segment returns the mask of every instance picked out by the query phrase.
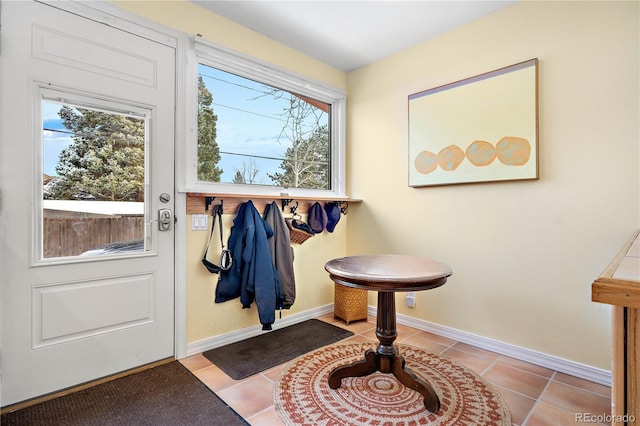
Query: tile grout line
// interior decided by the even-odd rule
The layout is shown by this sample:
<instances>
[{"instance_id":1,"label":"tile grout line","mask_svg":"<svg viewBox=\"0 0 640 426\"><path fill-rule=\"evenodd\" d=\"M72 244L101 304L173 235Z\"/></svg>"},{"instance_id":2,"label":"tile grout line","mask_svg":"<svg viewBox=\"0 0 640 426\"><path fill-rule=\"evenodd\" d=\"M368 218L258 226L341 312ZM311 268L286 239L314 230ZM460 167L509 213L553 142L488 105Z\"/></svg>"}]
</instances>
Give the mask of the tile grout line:
<instances>
[{"instance_id":1,"label":"tile grout line","mask_svg":"<svg viewBox=\"0 0 640 426\"><path fill-rule=\"evenodd\" d=\"M502 357L502 355L500 355L489 364L480 374L480 375L486 382L486 379L484 379L484 374L486 373L497 364Z\"/></svg>"},{"instance_id":2,"label":"tile grout line","mask_svg":"<svg viewBox=\"0 0 640 426\"><path fill-rule=\"evenodd\" d=\"M522 426L525 426L534 412L540 401L542 397L547 390L557 373L558 372L554 371L550 378L549 377L547 383L542 391L539 396L535 400L534 404L533 405L526 416L525 417L522 423Z\"/></svg>"},{"instance_id":3,"label":"tile grout line","mask_svg":"<svg viewBox=\"0 0 640 426\"><path fill-rule=\"evenodd\" d=\"M260 411L253 414L244 419L248 422L246 423L252 424L250 420L268 411L273 408L275 411L275 404L273 404L269 406Z\"/></svg>"},{"instance_id":4,"label":"tile grout line","mask_svg":"<svg viewBox=\"0 0 640 426\"><path fill-rule=\"evenodd\" d=\"M595 396L601 397L606 399L610 397L610 395L604 395L598 392L583 388L583 387L578 386L558 380L554 380L556 383L570 387L573 389L577 390L591 394ZM554 371L554 373L558 373L557 371ZM582 379L586 381L588 380L584 379ZM590 382L593 383L595 382Z\"/></svg>"}]
</instances>

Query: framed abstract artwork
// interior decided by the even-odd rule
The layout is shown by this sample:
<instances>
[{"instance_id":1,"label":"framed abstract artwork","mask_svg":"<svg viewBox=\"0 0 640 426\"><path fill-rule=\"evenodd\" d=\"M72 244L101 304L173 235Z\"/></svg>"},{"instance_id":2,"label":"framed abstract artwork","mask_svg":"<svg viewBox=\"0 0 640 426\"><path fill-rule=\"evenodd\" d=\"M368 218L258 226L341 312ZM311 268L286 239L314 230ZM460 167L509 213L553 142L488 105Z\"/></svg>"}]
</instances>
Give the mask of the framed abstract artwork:
<instances>
[{"instance_id":1,"label":"framed abstract artwork","mask_svg":"<svg viewBox=\"0 0 640 426\"><path fill-rule=\"evenodd\" d=\"M538 59L534 59L442 86L409 95L408 100L409 142L409 186L415 187L483 182L538 179Z\"/></svg>"}]
</instances>

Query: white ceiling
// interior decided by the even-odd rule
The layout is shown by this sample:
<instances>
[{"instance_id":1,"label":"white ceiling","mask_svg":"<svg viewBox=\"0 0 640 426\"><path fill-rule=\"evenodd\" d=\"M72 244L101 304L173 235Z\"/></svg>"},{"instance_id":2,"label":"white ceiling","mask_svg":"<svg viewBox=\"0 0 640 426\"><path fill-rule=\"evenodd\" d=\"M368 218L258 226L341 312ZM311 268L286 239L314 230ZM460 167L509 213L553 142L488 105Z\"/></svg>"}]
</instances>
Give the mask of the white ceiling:
<instances>
[{"instance_id":1,"label":"white ceiling","mask_svg":"<svg viewBox=\"0 0 640 426\"><path fill-rule=\"evenodd\" d=\"M517 0L486 1L482 0L468 1L397 0L379 1L340 1L294 0L285 1L267 0L257 1L235 0L191 0L196 4L341 70L348 72L386 57L447 31L465 24L514 3Z\"/></svg>"}]
</instances>

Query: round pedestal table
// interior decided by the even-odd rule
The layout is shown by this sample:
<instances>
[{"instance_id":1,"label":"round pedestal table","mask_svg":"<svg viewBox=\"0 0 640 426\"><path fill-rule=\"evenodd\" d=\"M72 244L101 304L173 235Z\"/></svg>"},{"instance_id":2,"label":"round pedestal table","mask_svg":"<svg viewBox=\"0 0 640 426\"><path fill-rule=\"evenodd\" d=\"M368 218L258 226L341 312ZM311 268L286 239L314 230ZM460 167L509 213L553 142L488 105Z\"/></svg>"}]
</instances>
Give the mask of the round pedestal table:
<instances>
[{"instance_id":1,"label":"round pedestal table","mask_svg":"<svg viewBox=\"0 0 640 426\"><path fill-rule=\"evenodd\" d=\"M421 257L404 255L377 254L351 256L334 259L325 264L325 268L334 282L348 287L378 291L376 336L379 342L376 350L366 350L363 360L347 365L338 367L331 372L328 380L330 388L335 389L340 388L343 378L366 376L375 372L391 373L405 386L418 392L423 395L425 408L436 414L440 406L439 398L431 386L406 367L404 359L393 344L397 336L396 325L395 292L403 292L427 290L442 286L453 273L452 268L445 264Z\"/></svg>"}]
</instances>

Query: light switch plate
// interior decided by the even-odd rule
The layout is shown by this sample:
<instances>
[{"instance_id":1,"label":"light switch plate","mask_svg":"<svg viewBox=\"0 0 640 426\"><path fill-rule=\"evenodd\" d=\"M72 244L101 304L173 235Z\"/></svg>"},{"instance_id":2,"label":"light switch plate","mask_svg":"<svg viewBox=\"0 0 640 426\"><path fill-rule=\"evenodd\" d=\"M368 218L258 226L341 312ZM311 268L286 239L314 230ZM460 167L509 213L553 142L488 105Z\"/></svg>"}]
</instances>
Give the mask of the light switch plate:
<instances>
[{"instance_id":1,"label":"light switch plate","mask_svg":"<svg viewBox=\"0 0 640 426\"><path fill-rule=\"evenodd\" d=\"M206 231L208 228L208 215L204 214L193 214L192 217L192 230L197 231L202 230Z\"/></svg>"}]
</instances>

